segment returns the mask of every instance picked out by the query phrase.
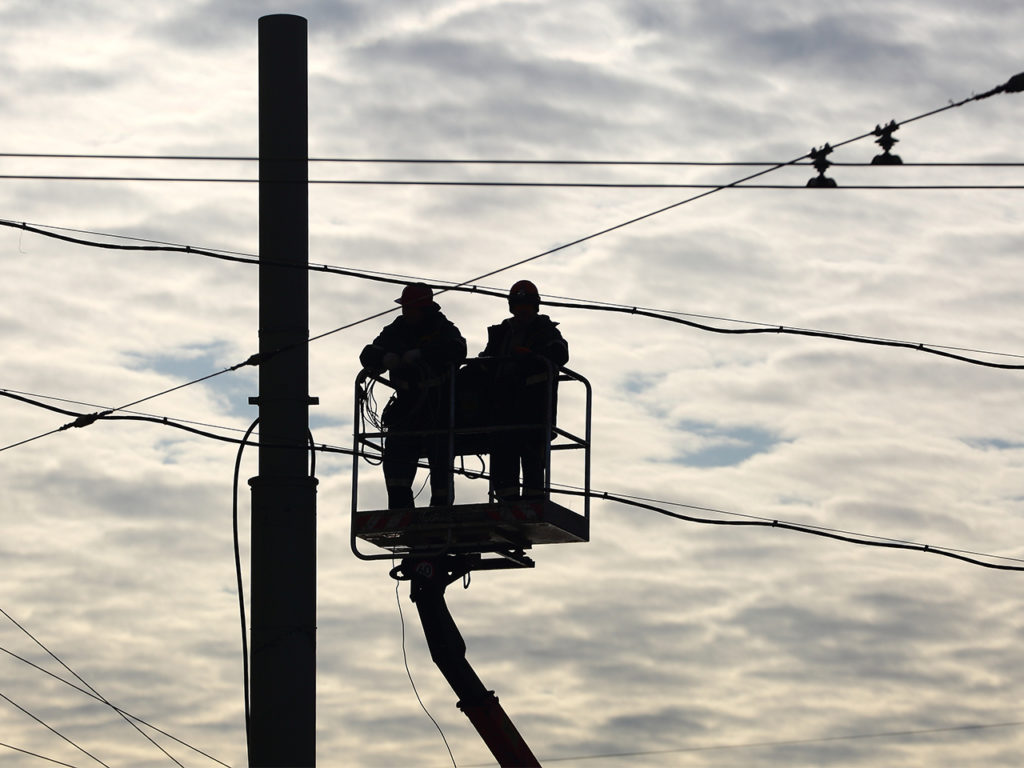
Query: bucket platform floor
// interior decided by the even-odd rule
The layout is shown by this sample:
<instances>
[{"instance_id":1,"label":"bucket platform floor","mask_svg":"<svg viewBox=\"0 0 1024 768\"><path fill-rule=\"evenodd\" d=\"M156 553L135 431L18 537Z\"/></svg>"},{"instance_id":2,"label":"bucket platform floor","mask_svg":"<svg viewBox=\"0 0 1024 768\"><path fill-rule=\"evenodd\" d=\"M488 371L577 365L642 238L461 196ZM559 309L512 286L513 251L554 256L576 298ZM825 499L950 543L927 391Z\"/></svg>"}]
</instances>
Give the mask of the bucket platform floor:
<instances>
[{"instance_id":1,"label":"bucket platform floor","mask_svg":"<svg viewBox=\"0 0 1024 768\"><path fill-rule=\"evenodd\" d=\"M537 544L582 542L589 541L589 519L547 499L523 500L516 501L393 510L360 511L353 514L353 536L391 552L396 556L417 555L427 552L468 553L500 552L511 549L526 550Z\"/></svg>"}]
</instances>

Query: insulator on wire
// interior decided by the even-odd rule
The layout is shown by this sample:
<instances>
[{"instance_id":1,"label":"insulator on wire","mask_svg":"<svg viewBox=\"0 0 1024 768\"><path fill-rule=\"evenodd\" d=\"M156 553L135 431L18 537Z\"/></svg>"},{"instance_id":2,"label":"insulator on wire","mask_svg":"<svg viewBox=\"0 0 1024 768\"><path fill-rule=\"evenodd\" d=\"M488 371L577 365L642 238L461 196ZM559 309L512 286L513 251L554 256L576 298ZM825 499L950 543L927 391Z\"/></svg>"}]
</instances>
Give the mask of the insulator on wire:
<instances>
[{"instance_id":1,"label":"insulator on wire","mask_svg":"<svg viewBox=\"0 0 1024 768\"><path fill-rule=\"evenodd\" d=\"M1024 73L1019 73L1008 80L1002 87L1003 91L1009 93L1015 93L1024 91Z\"/></svg>"},{"instance_id":2,"label":"insulator on wire","mask_svg":"<svg viewBox=\"0 0 1024 768\"><path fill-rule=\"evenodd\" d=\"M813 148L810 151L809 156L812 160L815 168L818 172L818 176L812 178L807 182L806 186L810 188L834 188L838 186L835 180L824 175L827 168L832 165L831 161L827 160L827 156L833 151L832 147L827 143L819 149Z\"/></svg>"},{"instance_id":3,"label":"insulator on wire","mask_svg":"<svg viewBox=\"0 0 1024 768\"><path fill-rule=\"evenodd\" d=\"M876 125L873 134L879 137L875 142L883 148L883 154L877 155L870 161L874 165L896 165L904 163L900 156L891 154L891 149L899 140L892 135L900 126L894 121L890 121L888 125L884 126Z\"/></svg>"}]
</instances>

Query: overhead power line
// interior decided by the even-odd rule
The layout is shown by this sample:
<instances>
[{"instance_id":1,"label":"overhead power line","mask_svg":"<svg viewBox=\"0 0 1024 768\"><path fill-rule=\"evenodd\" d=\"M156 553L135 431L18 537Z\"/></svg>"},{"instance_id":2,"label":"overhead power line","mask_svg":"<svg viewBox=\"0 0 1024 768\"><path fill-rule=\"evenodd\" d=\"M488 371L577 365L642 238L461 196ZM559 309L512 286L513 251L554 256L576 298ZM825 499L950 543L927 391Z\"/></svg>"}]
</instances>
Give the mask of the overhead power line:
<instances>
[{"instance_id":1,"label":"overhead power line","mask_svg":"<svg viewBox=\"0 0 1024 768\"><path fill-rule=\"evenodd\" d=\"M2 742L0 742L0 748L6 749L56 765L63 766L67 768L76 768L76 766L27 750Z\"/></svg>"},{"instance_id":2,"label":"overhead power line","mask_svg":"<svg viewBox=\"0 0 1024 768\"><path fill-rule=\"evenodd\" d=\"M789 161L761 170L738 179L733 182L689 197L674 203L584 236L477 276L458 284L463 285L476 282L566 249L597 238L675 209L726 189L732 188L779 169L789 164L811 159L818 153L813 147L811 151ZM961 100L902 121L903 124L920 120L960 106L1004 92L1018 92L1024 89L1024 72L1013 77L1005 83L980 94ZM873 130L832 145L834 148L850 144L875 135ZM321 338L331 333L321 334Z\"/></svg>"},{"instance_id":3,"label":"overhead power line","mask_svg":"<svg viewBox=\"0 0 1024 768\"><path fill-rule=\"evenodd\" d=\"M361 164L380 165L495 165L518 166L601 166L624 167L764 167L782 164L805 166L813 166L812 162L803 161L786 163L778 160L754 161L635 160L472 158L355 157L309 157L304 159L311 163ZM259 162L259 156L243 156L139 154L53 153L0 152L0 158L60 159L176 161ZM973 168L1024 167L1024 162L1000 161L962 161L958 162L903 162L899 167L956 167ZM879 167L869 162L834 162L834 166L853 167Z\"/></svg>"},{"instance_id":4,"label":"overhead power line","mask_svg":"<svg viewBox=\"0 0 1024 768\"><path fill-rule=\"evenodd\" d=\"M1024 355L958 346L910 342L881 337L842 333L716 316L705 315L561 296L552 296L544 300L544 305L568 308L611 311L677 322L679 318L694 318L761 327L758 332L806 333L849 340L862 340L868 343L888 343L915 348L921 347L1004 357L1020 358ZM178 252L259 266L260 257L256 254L220 249L201 248L132 236L48 225L33 225L23 222L0 220L0 225L32 232L37 234L91 247L121 250ZM457 284L450 282L438 282L432 278L349 268L311 262L305 268L310 271L327 273L392 284L405 284L409 282L426 282L434 290L463 292L505 298L503 290L472 284ZM149 246L127 246L59 235L52 230L147 243Z\"/></svg>"},{"instance_id":5,"label":"overhead power line","mask_svg":"<svg viewBox=\"0 0 1024 768\"><path fill-rule=\"evenodd\" d=\"M766 168L746 178L723 185L689 185L663 184L651 185L538 183L530 182L417 181L350 180L309 180L309 184L376 184L486 186L579 186L697 188L713 191L742 185L746 188L795 189L804 187L778 185L764 186L743 184L765 173L790 165L803 165L818 158L815 149L809 153L788 161L777 162L743 161L734 162L546 160L383 158L300 158L311 163L442 164L534 165L669 166L749 166ZM258 157L244 156L158 155L39 153L0 153L0 157L27 158L169 160L259 161ZM258 183L259 179L239 178L113 176L49 175L0 175L0 179L177 182ZM1024 73L1019 73L1004 83L989 90L898 122L890 122L893 131L901 126L1002 93L1016 93L1024 90ZM976 185L968 186L864 186L859 189L1019 189L1019 186ZM824 155L835 149L878 134L878 127L873 131L830 145L824 145ZM985 164L991 167L1020 164Z\"/></svg>"},{"instance_id":6,"label":"overhead power line","mask_svg":"<svg viewBox=\"0 0 1024 768\"><path fill-rule=\"evenodd\" d=\"M109 707L134 729L180 768L184 768L180 762L168 753L166 749L140 728L135 722L103 696L90 684L47 647L36 637L4 610L0 607L0 612L13 624L32 640L40 648L85 686L93 695L97 699Z\"/></svg>"},{"instance_id":7,"label":"overhead power line","mask_svg":"<svg viewBox=\"0 0 1024 768\"><path fill-rule=\"evenodd\" d=\"M0 691L0 697L45 728L93 760L106 768L110 768L110 766L47 723L39 717L4 694Z\"/></svg>"},{"instance_id":8,"label":"overhead power line","mask_svg":"<svg viewBox=\"0 0 1024 768\"><path fill-rule=\"evenodd\" d=\"M811 738L754 742L730 744L717 744L672 748L656 750L641 750L560 757L544 757L544 764L568 761L622 759L628 757L634 757L715 751L804 746L857 740L888 739L913 737L1004 728L1018 728L1024 725L1024 721L1013 722L959 725L933 728L842 735ZM483 768L489 764L479 764L463 768Z\"/></svg>"},{"instance_id":9,"label":"overhead power line","mask_svg":"<svg viewBox=\"0 0 1024 768\"><path fill-rule=\"evenodd\" d=\"M915 551L943 556L991 569L1014 571L1024 571L1024 560L968 550L930 545L912 541L790 521L779 518L769 518L706 507L592 489L588 492L583 489L563 485L551 488L553 493L609 501L652 511L681 521L723 526L772 528L810 534L843 542L867 546ZM302 449L363 457L362 453L356 449L314 443L311 437L311 442ZM254 427L255 422L240 440L194 429L187 430L197 435L243 446L250 445L248 438ZM137 415L120 417L124 420L148 421L166 426L181 428L180 424L166 417ZM708 518L670 511L669 506L741 519ZM27 404L52 410L52 407L32 399L46 396L21 393L15 399ZM486 473L475 471L471 472L455 466L453 472L477 478L487 477ZM0 390L0 396L12 397L11 390ZM207 425L226 432L232 428ZM1022 565L1000 565L996 560ZM238 470L239 454L236 463L236 474Z\"/></svg>"},{"instance_id":10,"label":"overhead power line","mask_svg":"<svg viewBox=\"0 0 1024 768\"><path fill-rule=\"evenodd\" d=\"M162 391L143 397L121 406L88 414L78 414L74 420L54 429L17 442L0 447L0 453L35 441L69 429L90 426L98 420L112 417L119 411L125 410L165 395L209 380L248 365L259 365L260 355L256 354L245 361L212 373L166 389ZM125 416L119 418L132 419L138 418L131 416Z\"/></svg>"},{"instance_id":11,"label":"overhead power line","mask_svg":"<svg viewBox=\"0 0 1024 768\"><path fill-rule=\"evenodd\" d=\"M73 423L82 422L93 423L98 420L111 421L135 421L152 423L180 430L202 437L235 445L283 447L281 443L265 437L259 442L248 442L248 431L237 428L150 414L131 412L125 414L115 413L113 409L82 402L14 390L0 389L0 396L75 418ZM40 402L45 399L61 401L70 404L76 404L91 408L99 408L102 415L97 415L97 412L83 413L57 407ZM200 425L225 432L246 433L244 438L231 437L204 429L199 429ZM351 449L332 448L328 450L327 446L323 446L324 451L331 452L352 453ZM308 446L304 445L298 447L306 451Z\"/></svg>"},{"instance_id":12,"label":"overhead power line","mask_svg":"<svg viewBox=\"0 0 1024 768\"><path fill-rule=\"evenodd\" d=\"M784 163L777 164L681 200L527 257L494 269L444 289L453 290L474 283L572 247L649 219L724 190L734 188L793 163L815 158L822 153L812 147L811 151ZM1005 83L987 91L904 120L901 124L917 121L1001 93L1019 92L1024 90L1024 72L1013 77ZM122 410L202 382L247 365L258 365L261 357L257 354L236 365L140 399L113 410ZM304 343L308 344L393 312L397 308L391 308L308 338ZM108 414L96 413L84 422L74 422L46 433L0 448L0 452L40 439L71 427L84 426ZM876 131L870 131L831 145L831 150L876 135ZM143 246L119 246L125 249L143 249ZM75 239L59 235L60 239L71 240ZM274 354L286 351L280 348ZM999 365L993 367L1010 367Z\"/></svg>"},{"instance_id":13,"label":"overhead power line","mask_svg":"<svg viewBox=\"0 0 1024 768\"><path fill-rule=\"evenodd\" d=\"M83 413L48 405L39 401L45 400L84 407L90 409L102 411L110 410L110 407L82 401L48 395L8 389L0 389L0 396L18 400L68 416L79 417ZM142 420L165 424L171 426L180 426L196 428L205 427L232 432L243 433L245 429L221 426L205 422L157 415L135 411L123 411L125 417L132 416ZM218 439L218 435L203 433L195 428L196 433Z\"/></svg>"},{"instance_id":14,"label":"overhead power line","mask_svg":"<svg viewBox=\"0 0 1024 768\"><path fill-rule=\"evenodd\" d=\"M727 335L753 335L762 334L791 335L834 340L918 351L974 365L1007 370L1023 370L1024 365L997 363L961 354L967 352L1005 357L1022 357L1020 355L862 335L722 318L716 318L603 302L576 300L561 301L544 298L542 304L553 307L626 314L669 322L712 333ZM257 255L201 249L190 246L162 244L128 246L94 241L55 233L36 225L0 220L0 225L23 230L77 244L114 250L180 252L259 266L260 259ZM312 272L321 272L392 284L402 284L412 281L427 282L433 290L441 292L454 291L505 298L505 293L498 290L465 283L438 283L409 276L384 274L320 264L308 264L305 268ZM739 328L723 328L689 319L697 317L759 327ZM394 311L390 309L349 325L345 329ZM111 237L121 237L94 232L89 234Z\"/></svg>"},{"instance_id":15,"label":"overhead power line","mask_svg":"<svg viewBox=\"0 0 1024 768\"><path fill-rule=\"evenodd\" d=\"M996 559L1024 563L1021 559L975 553L968 554L963 550L958 550L903 540L853 533L830 528L790 522L781 519L755 518L740 520L730 520L702 517L674 512L663 507L633 497L592 490L589 494L584 491L552 488L552 492L576 496L588 496L592 499L604 500L644 509L681 521L720 526L774 528L812 535L853 544L872 547L913 551L942 556L985 568L1005 571L1024 572L1024 565L1013 565L990 562ZM676 505L696 510L729 514L720 510L688 505ZM981 556L992 560L980 560Z\"/></svg>"},{"instance_id":16,"label":"overhead power line","mask_svg":"<svg viewBox=\"0 0 1024 768\"><path fill-rule=\"evenodd\" d=\"M706 183L556 182L524 181L345 179L308 179L309 185L465 187L538 188L643 189L690 189L719 190L723 184ZM259 179L247 178L63 175L19 174L0 174L0 180L121 182L163 182L253 184L261 183ZM964 191L1023 190L1023 184L867 184L855 185L846 184L831 189L854 191ZM819 191L804 184L734 184L724 185L745 190L789 190L815 193Z\"/></svg>"},{"instance_id":17,"label":"overhead power line","mask_svg":"<svg viewBox=\"0 0 1024 768\"><path fill-rule=\"evenodd\" d=\"M198 748L178 738L140 717L113 705L95 693L68 680L15 653L4 647L0 646L0 651L30 667L97 701L113 708L116 712L133 720L189 749L198 754L224 766L230 768L229 765ZM9 745L0 745L15 749Z\"/></svg>"}]
</instances>

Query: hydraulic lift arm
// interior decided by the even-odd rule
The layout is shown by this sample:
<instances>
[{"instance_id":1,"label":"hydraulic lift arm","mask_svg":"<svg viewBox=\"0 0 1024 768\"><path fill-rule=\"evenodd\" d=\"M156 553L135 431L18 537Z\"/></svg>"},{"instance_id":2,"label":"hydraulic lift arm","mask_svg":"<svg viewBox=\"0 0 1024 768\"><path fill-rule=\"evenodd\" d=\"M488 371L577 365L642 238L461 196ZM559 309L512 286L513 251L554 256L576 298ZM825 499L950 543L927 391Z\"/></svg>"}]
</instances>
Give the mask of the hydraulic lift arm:
<instances>
[{"instance_id":1,"label":"hydraulic lift arm","mask_svg":"<svg viewBox=\"0 0 1024 768\"><path fill-rule=\"evenodd\" d=\"M495 692L487 690L467 660L465 642L446 604L444 594L447 586L462 577L472 569L474 563L466 557L450 555L431 559L406 558L396 570L411 581L411 597L417 608L432 658L459 698L457 705L467 716L502 768L540 768L540 764L501 706Z\"/></svg>"}]
</instances>

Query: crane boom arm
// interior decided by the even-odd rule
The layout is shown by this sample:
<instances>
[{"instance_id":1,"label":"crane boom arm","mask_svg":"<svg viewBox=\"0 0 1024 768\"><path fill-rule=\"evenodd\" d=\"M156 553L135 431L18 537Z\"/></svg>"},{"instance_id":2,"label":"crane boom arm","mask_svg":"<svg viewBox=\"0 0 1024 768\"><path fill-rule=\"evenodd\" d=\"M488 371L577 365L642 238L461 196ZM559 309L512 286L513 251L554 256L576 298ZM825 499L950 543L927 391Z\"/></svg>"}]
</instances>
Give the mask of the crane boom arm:
<instances>
[{"instance_id":1,"label":"crane boom arm","mask_svg":"<svg viewBox=\"0 0 1024 768\"><path fill-rule=\"evenodd\" d=\"M459 698L457 705L466 715L502 768L540 768L540 764L500 704L497 696L486 688L467 660L465 642L447 606L444 595L447 586L468 572L457 557L403 562L402 569L411 581L411 596L418 610L432 659Z\"/></svg>"}]
</instances>

